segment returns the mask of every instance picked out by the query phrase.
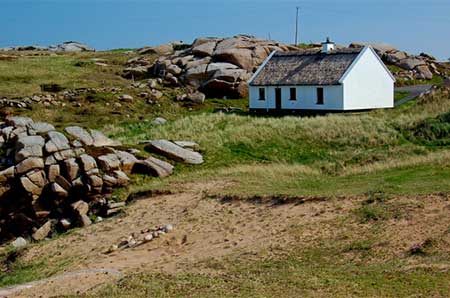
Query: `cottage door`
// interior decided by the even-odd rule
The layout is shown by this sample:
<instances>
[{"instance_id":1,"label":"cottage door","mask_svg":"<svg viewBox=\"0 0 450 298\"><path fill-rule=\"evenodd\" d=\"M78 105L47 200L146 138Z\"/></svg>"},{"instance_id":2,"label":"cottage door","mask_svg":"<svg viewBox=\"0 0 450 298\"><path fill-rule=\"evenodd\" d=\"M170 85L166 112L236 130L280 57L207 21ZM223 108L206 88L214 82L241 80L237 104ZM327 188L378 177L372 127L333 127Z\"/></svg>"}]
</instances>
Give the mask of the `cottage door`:
<instances>
[{"instance_id":1,"label":"cottage door","mask_svg":"<svg viewBox=\"0 0 450 298\"><path fill-rule=\"evenodd\" d=\"M277 110L281 110L282 108L282 95L281 88L276 88L275 91L275 109Z\"/></svg>"}]
</instances>

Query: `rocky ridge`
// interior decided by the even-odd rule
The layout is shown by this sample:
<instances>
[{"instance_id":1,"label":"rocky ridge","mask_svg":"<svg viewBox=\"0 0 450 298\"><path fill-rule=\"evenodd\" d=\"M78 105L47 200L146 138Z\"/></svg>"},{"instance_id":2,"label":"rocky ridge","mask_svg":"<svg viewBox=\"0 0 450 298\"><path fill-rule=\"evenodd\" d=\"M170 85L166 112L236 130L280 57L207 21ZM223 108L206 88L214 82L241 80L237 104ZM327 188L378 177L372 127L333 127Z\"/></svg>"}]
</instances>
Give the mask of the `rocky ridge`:
<instances>
[{"instance_id":1,"label":"rocky ridge","mask_svg":"<svg viewBox=\"0 0 450 298\"><path fill-rule=\"evenodd\" d=\"M241 35L231 38L199 38L187 49L176 51L171 46L163 46L142 49L137 52L142 55L149 53L159 55L155 63L145 57L138 57L130 59L124 72L124 77L136 79L142 79L150 76L164 78L168 85L177 86L188 86L200 91L211 97L217 96L222 97L244 97L248 95L247 81L260 64L265 60L272 51L287 51L298 50L298 48L287 44L261 39L245 35ZM178 100L185 100L181 96ZM189 94L195 94L194 90Z\"/></svg>"},{"instance_id":2,"label":"rocky ridge","mask_svg":"<svg viewBox=\"0 0 450 298\"><path fill-rule=\"evenodd\" d=\"M79 42L73 41L69 41L58 45L42 46L33 45L29 46L16 46L10 47L0 48L0 51L45 51L76 52L92 52L96 50L86 45Z\"/></svg>"},{"instance_id":3,"label":"rocky ridge","mask_svg":"<svg viewBox=\"0 0 450 298\"><path fill-rule=\"evenodd\" d=\"M273 51L301 51L305 50L295 46L257 38L245 35L239 35L231 38L197 38L192 45L185 49L176 51L172 44L144 48L137 51L140 56L128 60L123 76L130 79L139 80L151 77L163 78L166 85L176 87L187 87L192 90L176 99L182 101L199 91L210 97L227 97L236 98L248 96L247 82L256 70L270 54ZM431 80L434 75L443 75L439 69L439 64L434 57L423 53L419 55L413 55L398 50L390 45L379 43L352 43L348 47L355 48L371 45L387 65L391 65L397 67L392 69L396 77L405 81L418 79ZM313 44L308 47L308 50L320 48L321 44ZM149 58L147 54L158 55L156 62Z\"/></svg>"},{"instance_id":4,"label":"rocky ridge","mask_svg":"<svg viewBox=\"0 0 450 298\"><path fill-rule=\"evenodd\" d=\"M97 221L119 212L126 204L122 202L113 202L112 193L115 188L127 186L130 182L129 175L137 173L157 177L166 177L173 173L174 167L171 163L154 157L142 158L135 156L136 149L123 149L120 143L109 138L98 130L87 130L78 126L69 126L58 132L53 125L43 122L37 122L25 117L8 117L4 123L0 125L0 242L19 236L30 237L36 241L46 238L54 231L64 231L73 227L90 225L95 217ZM158 144L158 151L149 148L149 150L173 160L195 164L203 163L202 155L184 147L189 148L196 143L188 142L173 143L167 140L149 141Z\"/></svg>"},{"instance_id":5,"label":"rocky ridge","mask_svg":"<svg viewBox=\"0 0 450 298\"><path fill-rule=\"evenodd\" d=\"M389 45L381 43L353 43L348 47L353 48L359 48L370 44L381 58L385 64L395 66L400 69L393 71L393 73L397 78L405 80L432 80L434 75L443 75L439 69L437 60L433 56L423 53L419 55L413 55L397 49Z\"/></svg>"}]
</instances>

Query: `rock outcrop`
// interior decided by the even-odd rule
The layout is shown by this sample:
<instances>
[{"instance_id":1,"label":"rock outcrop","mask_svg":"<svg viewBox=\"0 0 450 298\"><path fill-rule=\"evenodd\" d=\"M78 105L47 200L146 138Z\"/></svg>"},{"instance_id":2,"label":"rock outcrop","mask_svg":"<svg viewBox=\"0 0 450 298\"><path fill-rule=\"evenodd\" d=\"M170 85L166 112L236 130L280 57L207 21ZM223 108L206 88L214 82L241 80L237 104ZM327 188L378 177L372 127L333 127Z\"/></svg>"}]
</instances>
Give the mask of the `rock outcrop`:
<instances>
[{"instance_id":1,"label":"rock outcrop","mask_svg":"<svg viewBox=\"0 0 450 298\"><path fill-rule=\"evenodd\" d=\"M160 55L154 64L144 58L134 58L129 60L124 76L130 78L152 76L164 78L172 86L190 86L204 93L210 97L228 97L235 98L247 96L248 92L246 83L256 69L268 56L274 50L282 51L297 50L299 48L285 44L244 35L240 35L232 38L197 38L190 47L181 51L169 51L170 47L164 46L140 50L139 53L150 53ZM192 102L204 102L196 97Z\"/></svg>"},{"instance_id":2,"label":"rock outcrop","mask_svg":"<svg viewBox=\"0 0 450 298\"><path fill-rule=\"evenodd\" d=\"M174 87L191 87L190 93L177 97L179 101L187 101L198 104L204 102L196 97L192 100L189 95L199 91L209 97L227 98L239 98L248 96L247 82L256 70L273 51L303 51L299 47L244 35L240 35L230 38L197 38L189 48L177 52L171 44L144 48L138 51L139 54L152 54L158 56L151 59L147 56L136 57L129 60L123 75L127 78L140 80L151 77L157 77L164 80L166 85ZM399 70L393 72L396 77L404 80L423 79L430 80L435 75L440 75L437 61L432 56L424 54L413 55L398 50L392 46L382 43L353 43L348 47L355 48L371 45L380 56L386 64L397 66ZM318 48L321 44L313 44L310 48Z\"/></svg>"},{"instance_id":3,"label":"rock outcrop","mask_svg":"<svg viewBox=\"0 0 450 298\"><path fill-rule=\"evenodd\" d=\"M394 70L393 73L397 78L408 81L409 80L419 79L424 80L431 80L434 75L442 75L437 66L438 64L435 58L430 55L423 53L419 55L414 55L398 50L394 47L383 43L353 43L348 47L353 48L359 48L367 45L371 45L377 53L387 65L392 65L398 67L400 70Z\"/></svg>"},{"instance_id":4,"label":"rock outcrop","mask_svg":"<svg viewBox=\"0 0 450 298\"><path fill-rule=\"evenodd\" d=\"M0 126L0 242L19 236L30 237L36 241L47 238L55 231L64 231L73 227L91 225L93 216L105 217L119 212L124 203L115 203L110 199L114 189L127 186L130 182L129 174L137 173L158 177L165 177L173 173L174 166L169 162L153 157L142 160L132 154L135 150L126 151L117 147L120 143L110 139L99 131L86 129L76 126L70 126L58 132L52 124L41 122L36 122L26 117L8 117ZM198 164L203 160L199 153L186 149L167 141L157 141L154 145L160 149L159 154L172 160Z\"/></svg>"}]
</instances>

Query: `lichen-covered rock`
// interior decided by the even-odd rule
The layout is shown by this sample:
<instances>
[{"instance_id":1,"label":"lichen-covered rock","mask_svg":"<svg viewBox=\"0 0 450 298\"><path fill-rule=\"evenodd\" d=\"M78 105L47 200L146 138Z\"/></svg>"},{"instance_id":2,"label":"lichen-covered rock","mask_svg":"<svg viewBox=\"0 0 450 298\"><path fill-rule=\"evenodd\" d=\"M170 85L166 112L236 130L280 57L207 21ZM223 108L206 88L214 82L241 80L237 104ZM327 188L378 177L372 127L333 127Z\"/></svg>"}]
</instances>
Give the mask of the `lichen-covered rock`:
<instances>
[{"instance_id":1,"label":"lichen-covered rock","mask_svg":"<svg viewBox=\"0 0 450 298\"><path fill-rule=\"evenodd\" d=\"M138 160L133 154L123 151L116 151L115 155L119 158L120 162L120 168L126 173L131 173L132 169L133 169L134 165Z\"/></svg>"},{"instance_id":2,"label":"lichen-covered rock","mask_svg":"<svg viewBox=\"0 0 450 298\"><path fill-rule=\"evenodd\" d=\"M78 126L70 126L65 128L65 131L70 135L76 139L80 141L84 144L88 146L89 146L93 145L94 141L91 135L84 129Z\"/></svg>"},{"instance_id":3,"label":"lichen-covered rock","mask_svg":"<svg viewBox=\"0 0 450 298\"><path fill-rule=\"evenodd\" d=\"M15 161L20 162L25 159L31 157L43 157L43 147L46 141L40 136L26 136L18 139L16 143L16 148Z\"/></svg>"},{"instance_id":4,"label":"lichen-covered rock","mask_svg":"<svg viewBox=\"0 0 450 298\"><path fill-rule=\"evenodd\" d=\"M34 169L43 169L44 167L44 163L42 158L35 157L31 157L22 161L15 166L15 170L16 174L20 175Z\"/></svg>"},{"instance_id":5,"label":"lichen-covered rock","mask_svg":"<svg viewBox=\"0 0 450 298\"><path fill-rule=\"evenodd\" d=\"M122 144L118 141L116 141L111 139L107 137L101 132L97 130L90 130L91 136L93 140L93 145L96 147L118 146L119 146Z\"/></svg>"},{"instance_id":6,"label":"lichen-covered rock","mask_svg":"<svg viewBox=\"0 0 450 298\"><path fill-rule=\"evenodd\" d=\"M45 239L50 233L52 229L52 221L48 221L38 229L32 236L32 237L35 241L39 241Z\"/></svg>"},{"instance_id":7,"label":"lichen-covered rock","mask_svg":"<svg viewBox=\"0 0 450 298\"><path fill-rule=\"evenodd\" d=\"M167 140L153 140L155 141L150 141L148 145L146 145L145 149L151 152L157 153L162 155L168 158L176 161L180 161L191 164L203 164L203 159L202 155L197 152L192 151L179 146Z\"/></svg>"},{"instance_id":8,"label":"lichen-covered rock","mask_svg":"<svg viewBox=\"0 0 450 298\"><path fill-rule=\"evenodd\" d=\"M64 166L64 176L69 180L67 181L72 181L76 179L79 175L80 168L75 158L71 158L64 160L63 164Z\"/></svg>"},{"instance_id":9,"label":"lichen-covered rock","mask_svg":"<svg viewBox=\"0 0 450 298\"><path fill-rule=\"evenodd\" d=\"M71 205L72 209L79 215L85 215L87 214L89 210L89 204L81 200L76 202L72 204Z\"/></svg>"},{"instance_id":10,"label":"lichen-covered rock","mask_svg":"<svg viewBox=\"0 0 450 298\"><path fill-rule=\"evenodd\" d=\"M10 126L17 127L25 127L33 122L33 121L31 118L27 117L22 117L14 116L12 117L7 117L5 123Z\"/></svg>"},{"instance_id":11,"label":"lichen-covered rock","mask_svg":"<svg viewBox=\"0 0 450 298\"><path fill-rule=\"evenodd\" d=\"M52 125L48 123L44 122L33 122L29 124L28 123L28 127L38 134L44 134L55 130L55 127Z\"/></svg>"},{"instance_id":12,"label":"lichen-covered rock","mask_svg":"<svg viewBox=\"0 0 450 298\"><path fill-rule=\"evenodd\" d=\"M97 164L95 160L92 156L85 154L84 154L79 157L81 168L85 173L87 173L92 170L97 168Z\"/></svg>"},{"instance_id":13,"label":"lichen-covered rock","mask_svg":"<svg viewBox=\"0 0 450 298\"><path fill-rule=\"evenodd\" d=\"M109 154L100 156L97 158L98 164L101 169L106 172L110 172L110 171L119 169L121 164L119 157L115 154L111 153Z\"/></svg>"},{"instance_id":14,"label":"lichen-covered rock","mask_svg":"<svg viewBox=\"0 0 450 298\"><path fill-rule=\"evenodd\" d=\"M170 164L161 160L151 157L145 160L139 161L134 165L133 172L136 173L155 176L156 177L166 177L172 174L173 172L174 167Z\"/></svg>"},{"instance_id":15,"label":"lichen-covered rock","mask_svg":"<svg viewBox=\"0 0 450 298\"><path fill-rule=\"evenodd\" d=\"M45 151L48 153L53 153L58 151L70 149L70 146L69 141L66 137L66 136L59 132L53 131L49 132L48 133L48 137L49 139L45 145Z\"/></svg>"}]
</instances>

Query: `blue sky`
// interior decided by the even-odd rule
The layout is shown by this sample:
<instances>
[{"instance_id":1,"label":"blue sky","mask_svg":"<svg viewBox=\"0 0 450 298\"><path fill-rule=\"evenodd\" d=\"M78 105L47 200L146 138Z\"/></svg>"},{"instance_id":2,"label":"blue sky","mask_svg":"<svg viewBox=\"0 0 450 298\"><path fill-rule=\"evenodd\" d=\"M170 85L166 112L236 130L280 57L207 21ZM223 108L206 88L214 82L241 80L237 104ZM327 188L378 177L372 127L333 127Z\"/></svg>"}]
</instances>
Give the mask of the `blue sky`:
<instances>
[{"instance_id":1,"label":"blue sky","mask_svg":"<svg viewBox=\"0 0 450 298\"><path fill-rule=\"evenodd\" d=\"M254 0L136 0L132 1L116 0L0 0L0 46L37 44L42 45L54 44L69 40L82 41L98 49L141 47L145 45L154 45L176 40L188 42L199 36L230 36L243 33L286 42L294 42L295 7L300 5L300 38L301 42L321 41L328 35L337 43L346 45L352 41L381 41L395 45L399 48L413 53L428 52L443 60L450 57L450 0L429 0L425 1L411 0L303 0L296 1Z\"/></svg>"}]
</instances>

